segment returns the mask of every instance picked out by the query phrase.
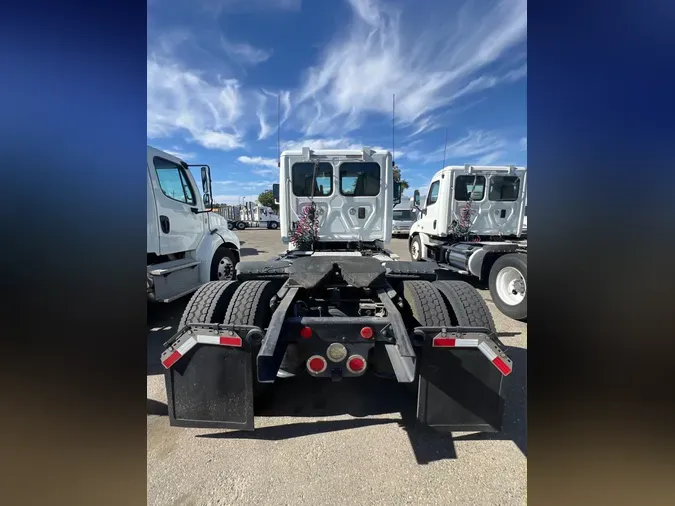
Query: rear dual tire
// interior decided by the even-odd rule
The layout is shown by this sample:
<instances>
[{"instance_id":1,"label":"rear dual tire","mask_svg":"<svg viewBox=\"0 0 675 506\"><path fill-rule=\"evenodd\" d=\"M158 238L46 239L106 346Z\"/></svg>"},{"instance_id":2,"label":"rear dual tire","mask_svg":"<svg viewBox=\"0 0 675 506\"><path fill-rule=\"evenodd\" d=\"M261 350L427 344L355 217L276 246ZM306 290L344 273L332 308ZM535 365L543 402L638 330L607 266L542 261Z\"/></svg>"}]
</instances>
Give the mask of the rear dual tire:
<instances>
[{"instance_id":1,"label":"rear dual tire","mask_svg":"<svg viewBox=\"0 0 675 506\"><path fill-rule=\"evenodd\" d=\"M224 324L245 325L256 326L264 330L268 327L272 316L272 310L269 303L279 288L279 283L263 280L244 281L237 289L229 302L223 322ZM251 351L252 368L254 391L254 396L259 397L268 390L270 385L257 382L257 356L261 345L256 345Z\"/></svg>"},{"instance_id":2,"label":"rear dual tire","mask_svg":"<svg viewBox=\"0 0 675 506\"><path fill-rule=\"evenodd\" d=\"M410 308L413 317L421 326L472 326L486 328L495 333L495 325L486 303L476 289L467 282L450 280L432 282L424 281L403 281L403 295Z\"/></svg>"}]
</instances>

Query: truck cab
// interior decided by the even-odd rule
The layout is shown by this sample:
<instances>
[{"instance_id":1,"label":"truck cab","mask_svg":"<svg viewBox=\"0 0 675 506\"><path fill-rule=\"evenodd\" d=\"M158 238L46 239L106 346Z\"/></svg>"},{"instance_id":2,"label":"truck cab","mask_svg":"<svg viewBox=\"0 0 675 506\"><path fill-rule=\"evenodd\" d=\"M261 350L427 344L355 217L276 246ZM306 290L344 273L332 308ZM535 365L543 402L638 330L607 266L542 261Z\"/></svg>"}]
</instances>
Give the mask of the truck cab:
<instances>
[{"instance_id":1,"label":"truck cab","mask_svg":"<svg viewBox=\"0 0 675 506\"><path fill-rule=\"evenodd\" d=\"M149 300L155 302L170 302L192 292L207 281L221 279L233 279L235 266L239 259L240 243L235 234L228 230L226 219L211 210L212 198L210 171L209 165L199 165L202 177L202 189L201 193L187 163L164 151L148 146L146 166L147 176L147 273L146 286Z\"/></svg>"},{"instance_id":2,"label":"truck cab","mask_svg":"<svg viewBox=\"0 0 675 506\"><path fill-rule=\"evenodd\" d=\"M423 233L428 236L443 238L454 235L464 219L463 215L470 206L470 226L473 234L482 237L518 237L522 235L525 218L526 196L526 169L522 167L508 166L468 166L449 166L437 172L433 177L418 220L411 229L411 233Z\"/></svg>"},{"instance_id":3,"label":"truck cab","mask_svg":"<svg viewBox=\"0 0 675 506\"><path fill-rule=\"evenodd\" d=\"M391 152L378 151L365 147L361 150L322 150L314 151L307 148L294 151L284 151L280 158L280 185L274 185L275 198L279 203L282 242L289 245L289 250L294 248L291 237L305 208L314 203L318 224L317 243L336 248L351 243L368 244L380 248L391 241L393 209L394 204L400 202L400 185L394 181Z\"/></svg>"}]
</instances>

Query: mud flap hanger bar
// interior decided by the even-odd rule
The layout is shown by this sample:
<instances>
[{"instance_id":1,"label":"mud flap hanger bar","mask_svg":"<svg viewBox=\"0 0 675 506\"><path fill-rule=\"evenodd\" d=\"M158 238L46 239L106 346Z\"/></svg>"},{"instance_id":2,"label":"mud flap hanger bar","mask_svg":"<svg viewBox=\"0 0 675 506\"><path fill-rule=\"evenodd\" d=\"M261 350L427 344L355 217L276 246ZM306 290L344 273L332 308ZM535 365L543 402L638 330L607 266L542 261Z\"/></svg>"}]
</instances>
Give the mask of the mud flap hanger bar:
<instances>
[{"instance_id":1,"label":"mud flap hanger bar","mask_svg":"<svg viewBox=\"0 0 675 506\"><path fill-rule=\"evenodd\" d=\"M432 336L431 342L431 346L435 348L476 348L501 372L503 376L507 376L513 371L513 364L511 360L497 343L497 340L492 338L493 333L489 329L476 327L416 327L413 332L416 337L425 340L428 336Z\"/></svg>"},{"instance_id":2,"label":"mud flap hanger bar","mask_svg":"<svg viewBox=\"0 0 675 506\"><path fill-rule=\"evenodd\" d=\"M404 322L402 317L391 298L397 295L393 289L387 290L383 288L377 290L378 297L385 307L387 311L397 344L386 344L385 348L393 368L396 378L399 383L412 383L415 379L416 363L417 359Z\"/></svg>"},{"instance_id":3,"label":"mud flap hanger bar","mask_svg":"<svg viewBox=\"0 0 675 506\"><path fill-rule=\"evenodd\" d=\"M258 327L252 326L216 324L187 324L164 345L170 345L161 355L161 363L167 370L198 344L206 344L241 348L245 350L250 349L251 341L263 339L264 331Z\"/></svg>"}]
</instances>

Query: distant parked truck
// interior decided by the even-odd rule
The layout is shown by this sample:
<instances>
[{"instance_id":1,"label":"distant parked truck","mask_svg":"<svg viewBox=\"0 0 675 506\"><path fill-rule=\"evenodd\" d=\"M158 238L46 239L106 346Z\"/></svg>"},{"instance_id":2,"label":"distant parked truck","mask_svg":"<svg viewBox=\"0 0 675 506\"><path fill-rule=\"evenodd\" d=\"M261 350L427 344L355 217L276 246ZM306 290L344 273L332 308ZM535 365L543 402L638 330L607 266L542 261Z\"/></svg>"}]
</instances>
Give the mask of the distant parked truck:
<instances>
[{"instance_id":1,"label":"distant parked truck","mask_svg":"<svg viewBox=\"0 0 675 506\"><path fill-rule=\"evenodd\" d=\"M409 235L410 228L417 218L417 209L416 211L413 197L409 201L400 203L394 207L393 214L392 236L402 235L407 236Z\"/></svg>"},{"instance_id":2,"label":"distant parked truck","mask_svg":"<svg viewBox=\"0 0 675 506\"><path fill-rule=\"evenodd\" d=\"M228 213L227 217L228 223L228 228L231 230L235 229L240 230L244 230L247 226L245 215L245 208L241 204L236 206L228 206Z\"/></svg>"},{"instance_id":3,"label":"distant parked truck","mask_svg":"<svg viewBox=\"0 0 675 506\"><path fill-rule=\"evenodd\" d=\"M200 165L203 191L201 195L187 163L174 156L147 145L147 276L146 280L147 296L150 301L167 303L193 292L209 281L225 281L233 279L236 266L240 259L240 243L236 235L229 231L224 218L213 211L210 169L208 165Z\"/></svg>"},{"instance_id":4,"label":"distant parked truck","mask_svg":"<svg viewBox=\"0 0 675 506\"><path fill-rule=\"evenodd\" d=\"M259 228L263 227L275 230L279 228L279 216L269 207L263 206L250 202L244 207L242 220L246 221L246 225L252 228Z\"/></svg>"}]
</instances>

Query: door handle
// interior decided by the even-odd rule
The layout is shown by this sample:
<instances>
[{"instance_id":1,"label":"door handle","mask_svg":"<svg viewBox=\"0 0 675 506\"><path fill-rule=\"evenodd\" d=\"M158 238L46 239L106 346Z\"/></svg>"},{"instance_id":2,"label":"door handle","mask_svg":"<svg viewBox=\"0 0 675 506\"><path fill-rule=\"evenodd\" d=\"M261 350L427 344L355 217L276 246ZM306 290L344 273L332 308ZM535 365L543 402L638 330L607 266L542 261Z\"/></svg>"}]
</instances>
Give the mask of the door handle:
<instances>
[{"instance_id":1,"label":"door handle","mask_svg":"<svg viewBox=\"0 0 675 506\"><path fill-rule=\"evenodd\" d=\"M366 211L364 207L359 207L358 210L358 218L360 219L364 219L365 217L365 211Z\"/></svg>"},{"instance_id":2,"label":"door handle","mask_svg":"<svg viewBox=\"0 0 675 506\"><path fill-rule=\"evenodd\" d=\"M160 219L160 224L162 232L168 234L170 230L170 222L168 217L161 214Z\"/></svg>"}]
</instances>

